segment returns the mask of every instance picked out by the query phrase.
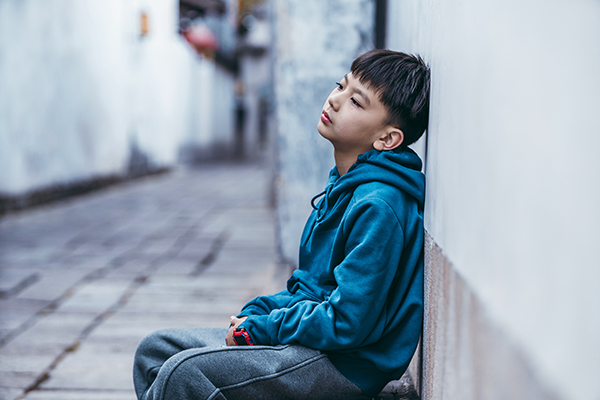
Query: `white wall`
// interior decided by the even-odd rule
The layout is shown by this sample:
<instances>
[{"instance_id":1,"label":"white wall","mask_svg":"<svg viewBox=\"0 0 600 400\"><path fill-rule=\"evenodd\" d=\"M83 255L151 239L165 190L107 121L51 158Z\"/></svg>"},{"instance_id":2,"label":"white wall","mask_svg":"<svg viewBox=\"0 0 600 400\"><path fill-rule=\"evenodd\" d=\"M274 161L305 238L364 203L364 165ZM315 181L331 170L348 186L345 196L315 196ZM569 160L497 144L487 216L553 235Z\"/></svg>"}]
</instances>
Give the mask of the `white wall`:
<instances>
[{"instance_id":1,"label":"white wall","mask_svg":"<svg viewBox=\"0 0 600 400\"><path fill-rule=\"evenodd\" d=\"M535 372L546 385L565 398L583 400L600 398L600 292L597 287L600 277L600 207L600 158L595 154L600 146L600 2L593 0L552 1L542 0L510 0L483 2L471 0L409 2L389 0L388 43L390 48L422 54L432 67L432 93L431 118L428 136L426 229L480 300L492 319L523 352Z\"/></svg>"},{"instance_id":2,"label":"white wall","mask_svg":"<svg viewBox=\"0 0 600 400\"><path fill-rule=\"evenodd\" d=\"M235 108L234 95L234 83L231 74L213 62L202 62L194 72L197 85L202 88L191 94L196 98L192 102L194 110L194 118L196 122L196 129L191 130L186 138L186 143L194 147L209 148L216 146L224 147L233 140L234 132L234 112Z\"/></svg>"},{"instance_id":3,"label":"white wall","mask_svg":"<svg viewBox=\"0 0 600 400\"><path fill-rule=\"evenodd\" d=\"M202 107L192 101L194 93L207 91L207 82L221 85L213 96L209 117L223 120L216 140L230 139L232 135L232 77L220 74L211 62L200 60L177 33L178 0L2 0L0 4L0 194L19 195L37 189L101 176L127 173L132 152L137 151L155 168L174 165L181 145L192 143L202 134L215 136L212 119L205 120L212 132L197 132L196 116ZM140 15L143 11L149 16L149 34L143 38L140 34ZM208 69L207 75L197 80L201 68Z\"/></svg>"},{"instance_id":4,"label":"white wall","mask_svg":"<svg viewBox=\"0 0 600 400\"><path fill-rule=\"evenodd\" d=\"M314 0L300 2L289 0L278 0L273 2L276 21L275 28L276 50L275 73L275 86L277 146L278 150L276 186L279 235L283 257L296 264L301 231L311 210L310 199L324 188L329 171L334 166L332 146L320 136L316 128L323 105L336 82L349 72L352 61L360 54L373 48L374 3L369 0L359 0L345 1L342 7L339 3Z\"/></svg>"}]
</instances>

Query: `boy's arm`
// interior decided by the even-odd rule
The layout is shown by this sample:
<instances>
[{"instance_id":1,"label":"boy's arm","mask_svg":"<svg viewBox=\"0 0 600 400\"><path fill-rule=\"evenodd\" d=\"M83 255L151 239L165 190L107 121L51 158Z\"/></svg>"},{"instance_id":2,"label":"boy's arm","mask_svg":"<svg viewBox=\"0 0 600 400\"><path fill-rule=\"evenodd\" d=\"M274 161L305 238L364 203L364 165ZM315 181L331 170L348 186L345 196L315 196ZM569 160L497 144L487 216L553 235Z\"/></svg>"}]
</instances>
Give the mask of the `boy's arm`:
<instances>
[{"instance_id":1,"label":"boy's arm","mask_svg":"<svg viewBox=\"0 0 600 400\"><path fill-rule=\"evenodd\" d=\"M231 316L230 319L231 324L225 339L228 346L232 346L236 344L233 338L233 330L239 327L240 324L246 320L248 316L256 315L268 315L272 310L282 308L288 305L291 299L291 294L286 290L270 295L256 297L245 305L237 316Z\"/></svg>"},{"instance_id":2,"label":"boy's arm","mask_svg":"<svg viewBox=\"0 0 600 400\"><path fill-rule=\"evenodd\" d=\"M291 300L291 295L288 290L286 290L270 295L257 297L246 304L242 309L237 317L255 315L268 315L273 310L283 308L287 306Z\"/></svg>"},{"instance_id":3,"label":"boy's arm","mask_svg":"<svg viewBox=\"0 0 600 400\"><path fill-rule=\"evenodd\" d=\"M321 350L332 350L356 347L376 342L381 336L388 321L398 316L387 314L388 293L397 280L395 275L401 275L394 289L406 291L414 271L398 271L405 236L401 225L394 212L387 203L382 200L374 199L356 204L351 211L343 224L343 228L347 235L345 259L335 268L334 273L338 286L324 302L306 300L293 305L292 307L273 310L267 315L251 315L241 326L247 329L255 343L271 345L297 343Z\"/></svg>"}]
</instances>

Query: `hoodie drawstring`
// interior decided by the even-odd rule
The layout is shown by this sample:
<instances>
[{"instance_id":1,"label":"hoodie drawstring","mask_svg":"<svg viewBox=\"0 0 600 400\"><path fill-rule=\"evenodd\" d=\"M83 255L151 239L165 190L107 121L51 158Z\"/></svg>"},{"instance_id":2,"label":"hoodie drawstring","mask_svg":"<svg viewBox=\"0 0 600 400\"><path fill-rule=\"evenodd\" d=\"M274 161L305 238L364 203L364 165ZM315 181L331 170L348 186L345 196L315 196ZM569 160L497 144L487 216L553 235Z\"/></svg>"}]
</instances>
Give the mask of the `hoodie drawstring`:
<instances>
[{"instance_id":1,"label":"hoodie drawstring","mask_svg":"<svg viewBox=\"0 0 600 400\"><path fill-rule=\"evenodd\" d=\"M314 196L311 200L311 205L314 210L316 210L319 208L315 205L315 201L320 197L324 195L327 191L327 189L325 189L325 190Z\"/></svg>"},{"instance_id":2,"label":"hoodie drawstring","mask_svg":"<svg viewBox=\"0 0 600 400\"><path fill-rule=\"evenodd\" d=\"M334 184L330 184L324 191L318 194L311 199L311 205L313 209L317 210L317 221L321 221L324 217L328 206L328 198L333 188ZM321 201L318 205L315 205L315 201L324 195L323 201Z\"/></svg>"}]
</instances>

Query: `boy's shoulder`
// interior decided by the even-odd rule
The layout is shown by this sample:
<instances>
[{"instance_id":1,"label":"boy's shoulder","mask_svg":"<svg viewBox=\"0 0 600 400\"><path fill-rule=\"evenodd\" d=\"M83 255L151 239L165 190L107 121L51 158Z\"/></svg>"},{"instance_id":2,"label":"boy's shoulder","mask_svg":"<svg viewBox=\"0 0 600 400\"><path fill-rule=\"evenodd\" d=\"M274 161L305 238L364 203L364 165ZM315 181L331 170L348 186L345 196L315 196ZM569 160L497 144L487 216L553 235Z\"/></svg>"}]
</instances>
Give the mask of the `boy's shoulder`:
<instances>
[{"instance_id":1,"label":"boy's shoulder","mask_svg":"<svg viewBox=\"0 0 600 400\"><path fill-rule=\"evenodd\" d=\"M403 216L409 212L418 212L417 201L404 191L397 187L388 183L373 180L363 183L355 188L350 204L352 208L361 207L389 208L398 217Z\"/></svg>"},{"instance_id":2,"label":"boy's shoulder","mask_svg":"<svg viewBox=\"0 0 600 400\"><path fill-rule=\"evenodd\" d=\"M393 199L404 195L403 191L397 187L389 183L383 182L376 180L370 180L362 183L356 187L352 196L354 201L358 201L360 200L365 201L380 199L382 200Z\"/></svg>"}]
</instances>

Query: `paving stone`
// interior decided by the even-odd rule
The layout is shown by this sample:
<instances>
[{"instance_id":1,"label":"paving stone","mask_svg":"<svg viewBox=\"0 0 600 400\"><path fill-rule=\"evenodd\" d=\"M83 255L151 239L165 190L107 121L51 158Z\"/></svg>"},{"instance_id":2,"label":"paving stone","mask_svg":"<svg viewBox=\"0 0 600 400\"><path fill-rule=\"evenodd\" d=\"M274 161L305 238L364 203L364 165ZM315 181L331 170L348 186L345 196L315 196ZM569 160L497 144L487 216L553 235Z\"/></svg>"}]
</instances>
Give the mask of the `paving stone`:
<instances>
[{"instance_id":1,"label":"paving stone","mask_svg":"<svg viewBox=\"0 0 600 400\"><path fill-rule=\"evenodd\" d=\"M0 357L7 355L25 356L36 355L52 355L57 356L74 343L84 330L88 326L94 321L96 315L86 314L57 314L55 313L41 318L30 328L19 335L0 349Z\"/></svg>"},{"instance_id":2,"label":"paving stone","mask_svg":"<svg viewBox=\"0 0 600 400\"><path fill-rule=\"evenodd\" d=\"M50 260L55 258L60 252L54 246L42 247L31 244L33 245L11 249L9 253L2 256L3 264L9 265L20 264L39 265Z\"/></svg>"},{"instance_id":3,"label":"paving stone","mask_svg":"<svg viewBox=\"0 0 600 400\"><path fill-rule=\"evenodd\" d=\"M247 290L254 290L258 287L262 287L263 280L267 278L264 274L256 272L252 274L238 275L220 272L211 274L202 274L196 277L171 275L155 275L150 278L145 286L139 289L136 295L142 295L146 294L153 295L165 294L166 295L188 293L217 293L224 297L228 297L235 293L236 291L240 293ZM229 289L236 289L232 292L223 292Z\"/></svg>"},{"instance_id":4,"label":"paving stone","mask_svg":"<svg viewBox=\"0 0 600 400\"><path fill-rule=\"evenodd\" d=\"M29 387L36 382L38 376L38 372L30 372L8 371L0 371L0 387L5 388L25 389Z\"/></svg>"},{"instance_id":5,"label":"paving stone","mask_svg":"<svg viewBox=\"0 0 600 400\"><path fill-rule=\"evenodd\" d=\"M7 333L18 327L22 324L27 321L51 303L51 302L42 300L22 299L18 298L0 299L0 327L7 330ZM5 336L0 334L1 337Z\"/></svg>"},{"instance_id":6,"label":"paving stone","mask_svg":"<svg viewBox=\"0 0 600 400\"><path fill-rule=\"evenodd\" d=\"M185 232L182 232L182 234L177 236L157 237L147 237L136 247L136 251L143 253L150 254L163 254L169 251L176 245L177 241Z\"/></svg>"},{"instance_id":7,"label":"paving stone","mask_svg":"<svg viewBox=\"0 0 600 400\"><path fill-rule=\"evenodd\" d=\"M200 263L201 259L195 260L184 260L177 258L165 263L160 265L154 273L153 275L157 280L164 276L176 276L180 277L183 276L188 277L192 276L197 269Z\"/></svg>"},{"instance_id":8,"label":"paving stone","mask_svg":"<svg viewBox=\"0 0 600 400\"><path fill-rule=\"evenodd\" d=\"M215 239L209 240L211 239L204 238L198 239L196 238L186 244L186 246L177 254L176 259L189 260L195 260L199 261L205 258L211 249L212 244Z\"/></svg>"},{"instance_id":9,"label":"paving stone","mask_svg":"<svg viewBox=\"0 0 600 400\"><path fill-rule=\"evenodd\" d=\"M97 241L88 241L78 244L76 248L71 251L69 257L78 257L82 256L89 257L113 257L118 255L122 252L118 247L112 246L108 246L104 244L104 240L99 240Z\"/></svg>"},{"instance_id":10,"label":"paving stone","mask_svg":"<svg viewBox=\"0 0 600 400\"><path fill-rule=\"evenodd\" d=\"M41 390L29 392L22 400L137 400L133 390L53 390Z\"/></svg>"},{"instance_id":11,"label":"paving stone","mask_svg":"<svg viewBox=\"0 0 600 400\"><path fill-rule=\"evenodd\" d=\"M54 268L38 274L39 279L17 295L19 299L27 299L53 301L64 295L68 290L89 273L88 271L76 270L65 270Z\"/></svg>"},{"instance_id":12,"label":"paving stone","mask_svg":"<svg viewBox=\"0 0 600 400\"><path fill-rule=\"evenodd\" d=\"M0 387L0 399L7 400L13 400L18 398L23 392L23 390L18 388L2 387Z\"/></svg>"},{"instance_id":13,"label":"paving stone","mask_svg":"<svg viewBox=\"0 0 600 400\"><path fill-rule=\"evenodd\" d=\"M109 279L117 279L131 281L135 279L139 276L144 274L144 272L148 269L150 262L146 261L141 261L137 258L135 259L126 261L123 265L120 265L108 271L104 277L104 278Z\"/></svg>"},{"instance_id":14,"label":"paving stone","mask_svg":"<svg viewBox=\"0 0 600 400\"><path fill-rule=\"evenodd\" d=\"M99 314L105 312L119 300L130 286L131 281L122 279L103 279L91 282L80 288L68 299L60 305L56 312L63 313L84 313Z\"/></svg>"},{"instance_id":15,"label":"paving stone","mask_svg":"<svg viewBox=\"0 0 600 400\"><path fill-rule=\"evenodd\" d=\"M229 323L229 317L232 313L221 312L207 313L194 313L185 311L175 312L162 312L142 313L123 310L115 315L108 321L100 326L94 333L90 340L94 339L111 338L117 337L121 340L137 342L151 332L162 329L175 328L212 327L227 327Z\"/></svg>"},{"instance_id":16,"label":"paving stone","mask_svg":"<svg viewBox=\"0 0 600 400\"><path fill-rule=\"evenodd\" d=\"M72 353L66 358L51 372L48 380L42 383L41 389L105 389L109 381L110 389L123 390L133 390L132 374L133 368L133 353L131 349L127 351L117 351L120 349L109 343L102 343L86 342L76 351Z\"/></svg>"},{"instance_id":17,"label":"paving stone","mask_svg":"<svg viewBox=\"0 0 600 400\"><path fill-rule=\"evenodd\" d=\"M5 268L0 268L0 298L11 296L13 292L33 281L39 278L35 272L28 269L4 267Z\"/></svg>"},{"instance_id":18,"label":"paving stone","mask_svg":"<svg viewBox=\"0 0 600 400\"><path fill-rule=\"evenodd\" d=\"M129 312L158 312L162 313L169 312L212 313L222 313L225 315L231 315L239 311L244 304L252 298L251 296L240 296L229 300L205 298L200 301L194 301L188 296L179 296L175 298L166 296L161 298L141 297L130 303L126 306L125 310Z\"/></svg>"},{"instance_id":19,"label":"paving stone","mask_svg":"<svg viewBox=\"0 0 600 400\"><path fill-rule=\"evenodd\" d=\"M115 259L119 257L124 253L120 252L116 252L112 253L108 250L107 250L99 254L81 254L73 253L61 260L59 265L46 265L47 268L69 270L84 270L90 272L106 267L108 265L113 264Z\"/></svg>"},{"instance_id":20,"label":"paving stone","mask_svg":"<svg viewBox=\"0 0 600 400\"><path fill-rule=\"evenodd\" d=\"M41 355L33 354L25 357L22 355L9 355L3 354L0 359L0 372L29 372L38 374L52 364L56 357L55 355Z\"/></svg>"}]
</instances>

